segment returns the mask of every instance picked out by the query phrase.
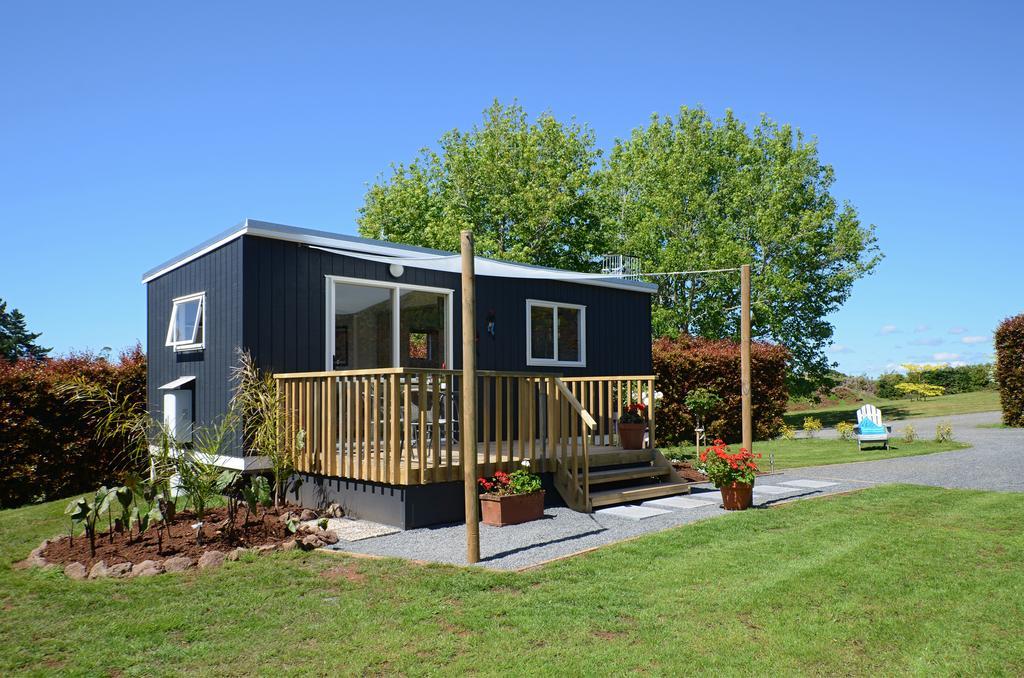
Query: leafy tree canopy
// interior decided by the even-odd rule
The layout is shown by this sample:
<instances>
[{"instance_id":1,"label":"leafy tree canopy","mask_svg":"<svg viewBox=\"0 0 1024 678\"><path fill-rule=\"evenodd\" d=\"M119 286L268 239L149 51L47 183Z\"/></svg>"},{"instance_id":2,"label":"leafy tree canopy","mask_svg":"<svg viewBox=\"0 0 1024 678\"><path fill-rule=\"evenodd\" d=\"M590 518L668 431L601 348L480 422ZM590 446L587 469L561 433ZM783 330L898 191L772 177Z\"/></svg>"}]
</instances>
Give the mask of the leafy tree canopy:
<instances>
[{"instance_id":1,"label":"leafy tree canopy","mask_svg":"<svg viewBox=\"0 0 1024 678\"><path fill-rule=\"evenodd\" d=\"M646 128L635 129L629 139L617 141L601 174L599 202L606 225L621 240L617 248L641 258L644 272L665 272L736 267L739 263L752 263L752 334L784 344L792 353L796 372L816 377L826 374L830 364L824 354L834 331L827 317L849 297L854 281L871 271L880 260L873 226L862 226L855 209L849 204L839 205L829 191L834 179L833 169L819 160L816 142L765 117L751 132L729 112L717 123L703 110L683 107L676 118L655 116ZM713 338L738 336L739 277L734 273L658 277L660 289L654 317L655 334L674 335L685 333Z\"/></svg>"},{"instance_id":2,"label":"leafy tree canopy","mask_svg":"<svg viewBox=\"0 0 1024 678\"><path fill-rule=\"evenodd\" d=\"M483 123L466 132L455 129L443 134L437 152L426 148L411 163L394 165L389 179L382 178L368 190L359 218L359 231L363 236L452 251L458 250L460 229L473 229L478 255L576 270L594 270L597 256L605 252L607 246L593 198L594 172L600 156L591 130L574 122L563 124L546 112L531 123L518 103L505 106L496 101L484 114Z\"/></svg>"},{"instance_id":3,"label":"leafy tree canopy","mask_svg":"<svg viewBox=\"0 0 1024 678\"><path fill-rule=\"evenodd\" d=\"M0 298L0 357L12 363L20 358L29 358L39 360L45 359L52 349L39 346L35 341L42 333L31 333L27 331L24 315L17 309L7 310L7 302Z\"/></svg>"},{"instance_id":4,"label":"leafy tree canopy","mask_svg":"<svg viewBox=\"0 0 1024 678\"><path fill-rule=\"evenodd\" d=\"M849 297L854 282L871 271L880 260L874 225L863 226L854 207L832 197L833 169L819 160L816 141L765 117L751 130L729 112L717 122L702 109L681 108L677 118L654 115L650 124L617 141L603 165L591 130L574 122L563 124L547 113L530 122L519 104L504 106L497 101L485 112L483 124L466 133L453 129L441 138L438 151L425 150L408 165L400 164L368 190L359 222L363 236L456 251L460 229L473 229L479 254L576 270L594 270L601 253L621 253L639 256L645 273L733 267L751 262L754 292L753 335L781 343L791 351L796 374L818 381L830 367L824 352L834 333L827 317ZM660 287L654 310L655 335L731 338L738 336L738 273L651 277Z\"/></svg>"}]
</instances>

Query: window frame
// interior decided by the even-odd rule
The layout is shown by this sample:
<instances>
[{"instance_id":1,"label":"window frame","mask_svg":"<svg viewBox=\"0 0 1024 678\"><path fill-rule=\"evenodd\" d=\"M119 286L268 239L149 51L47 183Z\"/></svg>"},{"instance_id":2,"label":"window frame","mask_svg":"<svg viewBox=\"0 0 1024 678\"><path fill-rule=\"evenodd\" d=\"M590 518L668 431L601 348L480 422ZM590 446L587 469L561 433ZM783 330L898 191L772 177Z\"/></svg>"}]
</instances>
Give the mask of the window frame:
<instances>
[{"instance_id":1,"label":"window frame","mask_svg":"<svg viewBox=\"0 0 1024 678\"><path fill-rule=\"evenodd\" d=\"M549 366L586 367L586 306L564 302L557 302L534 299L526 299L526 365L531 366ZM553 334L553 350L554 358L534 358L532 352L532 311L533 307L552 308L553 312L552 330ZM579 359L575 361L559 360L559 311L560 307L579 311Z\"/></svg>"},{"instance_id":2,"label":"window frame","mask_svg":"<svg viewBox=\"0 0 1024 678\"><path fill-rule=\"evenodd\" d=\"M206 305L205 300L206 293L205 291L177 297L172 300L172 307L164 346L173 347L175 352L204 350L205 346L205 338L207 334L207 326L205 318ZM196 325L192 337L187 341L174 341L173 338L176 327L177 311L179 306L195 300L200 301L196 317ZM201 336L196 340L201 330Z\"/></svg>"},{"instance_id":3,"label":"window frame","mask_svg":"<svg viewBox=\"0 0 1024 678\"><path fill-rule=\"evenodd\" d=\"M334 311L335 307L335 294L337 284L349 284L390 289L392 308L391 367L399 367L401 360L401 291L419 291L439 294L445 296L445 310L446 336L443 348L445 355L444 361L450 368L453 362L454 302L454 289L428 286L346 276L326 275L325 280L326 289L325 310L326 325L325 364L327 371L336 371L333 366L335 321Z\"/></svg>"}]
</instances>

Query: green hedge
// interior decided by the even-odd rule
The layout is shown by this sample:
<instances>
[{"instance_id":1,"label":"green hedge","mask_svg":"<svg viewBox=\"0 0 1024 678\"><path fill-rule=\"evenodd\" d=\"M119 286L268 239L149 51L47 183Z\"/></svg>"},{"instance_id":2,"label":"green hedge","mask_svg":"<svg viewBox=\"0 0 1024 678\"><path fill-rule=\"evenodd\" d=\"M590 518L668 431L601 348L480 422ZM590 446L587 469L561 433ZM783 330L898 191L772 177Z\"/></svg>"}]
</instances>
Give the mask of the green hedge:
<instances>
[{"instance_id":1,"label":"green hedge","mask_svg":"<svg viewBox=\"0 0 1024 678\"><path fill-rule=\"evenodd\" d=\"M80 376L110 388L120 386L121 392L145 401L146 393L146 361L140 345L122 354L117 363L89 353L39 361L24 359L11 363L0 360L0 508L8 508L30 502L54 499L89 490L116 479L126 460L118 453L123 447L120 442L101 444L94 439L94 423L87 417L85 404L71 402L56 393L59 387Z\"/></svg>"},{"instance_id":2,"label":"green hedge","mask_svg":"<svg viewBox=\"0 0 1024 678\"><path fill-rule=\"evenodd\" d=\"M926 370L921 373L921 379L923 383L941 386L945 389L945 394L952 394L972 392L983 390L992 386L992 364L975 364Z\"/></svg>"},{"instance_id":3,"label":"green hedge","mask_svg":"<svg viewBox=\"0 0 1024 678\"><path fill-rule=\"evenodd\" d=\"M740 352L738 343L684 337L677 339L663 338L655 341L652 348L654 368L657 380L656 388L664 394L656 412L657 444L671 445L693 441L695 420L684 404L685 396L695 388L704 387L714 392L724 401L708 418L705 425L709 438L720 437L729 442L738 442L741 438ZM752 347L752 400L755 439L773 438L781 429L788 398L786 379L789 355L785 348L771 344L755 342Z\"/></svg>"},{"instance_id":4,"label":"green hedge","mask_svg":"<svg viewBox=\"0 0 1024 678\"><path fill-rule=\"evenodd\" d=\"M1024 313L1007 319L1002 322L995 333L995 345L997 357L996 366L996 379L999 386L1004 424L1017 427L1024 426Z\"/></svg>"}]
</instances>

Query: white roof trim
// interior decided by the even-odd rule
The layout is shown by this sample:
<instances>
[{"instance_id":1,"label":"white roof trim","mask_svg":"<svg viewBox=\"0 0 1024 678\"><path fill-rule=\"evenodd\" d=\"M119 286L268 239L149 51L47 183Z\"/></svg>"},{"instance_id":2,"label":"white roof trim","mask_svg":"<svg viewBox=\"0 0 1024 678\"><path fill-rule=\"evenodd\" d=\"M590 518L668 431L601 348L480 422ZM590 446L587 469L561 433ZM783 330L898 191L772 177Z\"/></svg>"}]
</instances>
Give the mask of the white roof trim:
<instances>
[{"instance_id":1,"label":"white roof trim","mask_svg":"<svg viewBox=\"0 0 1024 678\"><path fill-rule=\"evenodd\" d=\"M183 376L159 387L158 390L172 390L177 389L186 384L195 381L196 377L194 376Z\"/></svg>"},{"instance_id":2,"label":"white roof trim","mask_svg":"<svg viewBox=\"0 0 1024 678\"><path fill-rule=\"evenodd\" d=\"M447 270L443 262L459 256L453 253L406 245L305 229L246 219L239 227L225 232L144 274L142 282L147 283L216 249L244 235L250 235L293 242L331 250L338 254L373 260L374 255L402 259L401 263L421 268ZM494 264L491 270L504 270L506 277L511 269L521 270L524 277L546 277L584 284L652 293L656 293L658 288L655 284L627 280L599 274L590 275L583 273L477 257L477 261L484 265L477 270L477 275L489 275L481 268L487 268L489 262ZM550 276L537 275L545 271L550 272ZM405 259L416 258L416 264Z\"/></svg>"}]
</instances>

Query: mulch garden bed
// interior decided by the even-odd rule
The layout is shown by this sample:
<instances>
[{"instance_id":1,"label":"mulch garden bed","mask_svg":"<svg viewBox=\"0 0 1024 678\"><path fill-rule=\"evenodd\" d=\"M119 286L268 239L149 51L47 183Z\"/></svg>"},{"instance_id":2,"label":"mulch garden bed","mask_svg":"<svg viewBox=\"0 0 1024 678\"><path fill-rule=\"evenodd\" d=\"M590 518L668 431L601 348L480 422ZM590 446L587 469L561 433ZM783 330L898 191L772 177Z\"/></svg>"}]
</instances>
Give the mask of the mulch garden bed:
<instances>
[{"instance_id":1,"label":"mulch garden bed","mask_svg":"<svg viewBox=\"0 0 1024 678\"><path fill-rule=\"evenodd\" d=\"M673 461L672 464L678 475L686 482L705 482L709 479L694 467L692 463L688 461Z\"/></svg>"},{"instance_id":2,"label":"mulch garden bed","mask_svg":"<svg viewBox=\"0 0 1024 678\"><path fill-rule=\"evenodd\" d=\"M70 579L143 576L220 566L225 560L238 560L241 554L250 551L258 553L297 548L308 550L336 543L339 539L336 533L310 524L300 524L295 534L288 531L287 524L290 518L305 522L319 518L316 512L298 507L287 506L262 510L257 515L249 515L243 510L238 511L231 530L225 507L206 511L201 543L197 539L196 514L189 510L177 512L173 521L165 530L152 527L140 536L134 528L130 534L109 530L96 534L95 555L90 552L89 540L84 534L71 537L64 535L43 542L21 563L22 567L62 568Z\"/></svg>"},{"instance_id":3,"label":"mulch garden bed","mask_svg":"<svg viewBox=\"0 0 1024 678\"><path fill-rule=\"evenodd\" d=\"M245 522L244 511L239 511L235 521L236 529L232 532L227 529L226 508L207 510L204 523L202 544L197 543L197 531L192 526L196 521L195 513L187 510L177 513L169 530L159 530L162 544L154 527L139 536L134 529L131 535L115 532L96 535L96 557L90 556L89 541L84 534L71 539L66 536L49 543L41 554L47 561L63 565L78 561L89 567L102 559L109 565L126 562L139 563L145 560L163 559L179 556L185 556L196 559L209 550L229 551L237 547L250 548L266 544L278 545L291 537L280 517L282 513L295 509L283 508L269 508L258 517L252 516Z\"/></svg>"}]
</instances>

